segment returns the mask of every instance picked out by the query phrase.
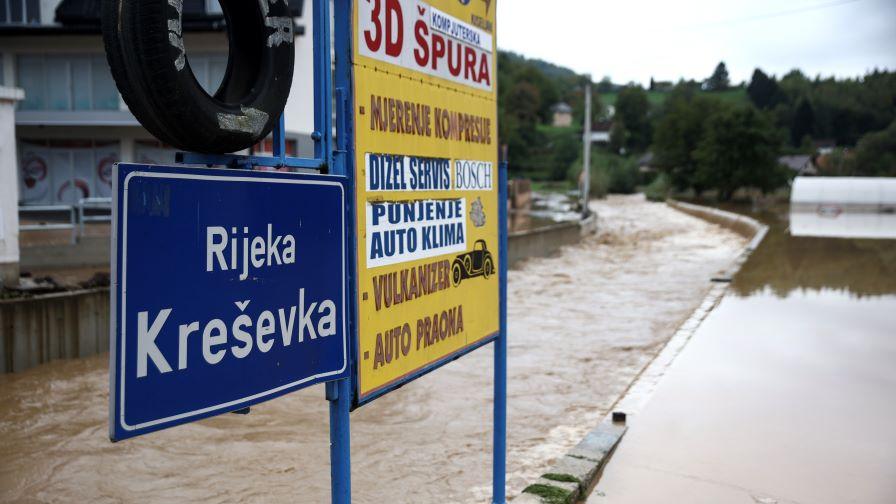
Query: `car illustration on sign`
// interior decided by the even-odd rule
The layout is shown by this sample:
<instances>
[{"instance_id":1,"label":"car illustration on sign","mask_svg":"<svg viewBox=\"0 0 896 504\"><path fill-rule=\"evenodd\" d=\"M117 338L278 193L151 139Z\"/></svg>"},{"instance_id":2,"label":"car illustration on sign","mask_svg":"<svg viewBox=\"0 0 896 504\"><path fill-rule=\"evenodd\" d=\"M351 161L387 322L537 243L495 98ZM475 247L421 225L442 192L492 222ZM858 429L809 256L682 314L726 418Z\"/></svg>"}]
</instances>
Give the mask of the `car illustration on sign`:
<instances>
[{"instance_id":1,"label":"car illustration on sign","mask_svg":"<svg viewBox=\"0 0 896 504\"><path fill-rule=\"evenodd\" d=\"M457 256L453 261L452 270L452 281L455 286L459 285L462 280L478 276L488 277L495 273L494 260L492 254L487 248L485 241L480 239L474 243L473 250Z\"/></svg>"}]
</instances>

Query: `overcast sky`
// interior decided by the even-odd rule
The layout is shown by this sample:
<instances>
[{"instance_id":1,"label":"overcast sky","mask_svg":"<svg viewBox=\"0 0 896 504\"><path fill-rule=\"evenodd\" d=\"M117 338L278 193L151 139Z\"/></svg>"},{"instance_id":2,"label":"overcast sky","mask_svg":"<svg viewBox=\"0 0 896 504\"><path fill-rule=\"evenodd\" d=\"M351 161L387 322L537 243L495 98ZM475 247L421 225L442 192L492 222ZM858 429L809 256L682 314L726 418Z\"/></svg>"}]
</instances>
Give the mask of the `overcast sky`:
<instances>
[{"instance_id":1,"label":"overcast sky","mask_svg":"<svg viewBox=\"0 0 896 504\"><path fill-rule=\"evenodd\" d=\"M794 68L799 68L809 75L859 76L874 68L896 69L896 0L498 0L498 41L501 48L569 67L580 73L591 73L596 81L608 74L617 84L632 81L648 83L652 76L657 80L702 79L707 78L720 60L725 61L733 83L748 80L755 66L779 76Z\"/></svg>"}]
</instances>

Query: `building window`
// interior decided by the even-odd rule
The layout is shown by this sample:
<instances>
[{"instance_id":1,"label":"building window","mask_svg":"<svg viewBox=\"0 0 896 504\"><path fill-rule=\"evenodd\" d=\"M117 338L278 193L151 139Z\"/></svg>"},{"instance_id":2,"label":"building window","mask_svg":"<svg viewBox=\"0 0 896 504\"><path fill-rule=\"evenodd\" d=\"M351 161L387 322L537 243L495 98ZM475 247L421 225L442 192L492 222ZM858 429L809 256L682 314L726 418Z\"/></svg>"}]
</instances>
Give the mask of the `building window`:
<instances>
[{"instance_id":1,"label":"building window","mask_svg":"<svg viewBox=\"0 0 896 504\"><path fill-rule=\"evenodd\" d=\"M222 82L227 66L227 54L197 54L195 55L188 55L188 61L191 68L197 81L206 92L213 96Z\"/></svg>"},{"instance_id":2,"label":"building window","mask_svg":"<svg viewBox=\"0 0 896 504\"><path fill-rule=\"evenodd\" d=\"M218 14L218 15L222 14L222 10L220 5L219 0L205 0L206 10L206 14L211 15Z\"/></svg>"},{"instance_id":3,"label":"building window","mask_svg":"<svg viewBox=\"0 0 896 504\"><path fill-rule=\"evenodd\" d=\"M40 0L0 0L0 24L40 24Z\"/></svg>"},{"instance_id":4,"label":"building window","mask_svg":"<svg viewBox=\"0 0 896 504\"><path fill-rule=\"evenodd\" d=\"M17 59L18 86L25 90L25 99L19 103L19 110L57 110L61 111L84 110L119 110L118 92L107 66L104 55L20 55Z\"/></svg>"}]
</instances>

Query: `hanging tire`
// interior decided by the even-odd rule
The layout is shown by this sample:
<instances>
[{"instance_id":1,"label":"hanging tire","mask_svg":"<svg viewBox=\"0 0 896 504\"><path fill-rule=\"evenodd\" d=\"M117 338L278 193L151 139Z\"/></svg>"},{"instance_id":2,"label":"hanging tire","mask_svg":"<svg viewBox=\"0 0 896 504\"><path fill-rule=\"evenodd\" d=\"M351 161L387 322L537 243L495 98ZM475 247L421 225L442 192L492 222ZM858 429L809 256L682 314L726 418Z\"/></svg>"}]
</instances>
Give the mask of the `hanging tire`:
<instances>
[{"instance_id":1,"label":"hanging tire","mask_svg":"<svg viewBox=\"0 0 896 504\"><path fill-rule=\"evenodd\" d=\"M194 77L183 43L182 28L183 0L108 0L103 2L102 23L107 59L119 91L133 114L147 130L161 141L184 150L208 153L226 153L248 148L267 136L279 120L290 91L294 65L294 23L286 0L220 0L227 26L229 53L228 63L222 82L214 95L207 94Z\"/></svg>"}]
</instances>

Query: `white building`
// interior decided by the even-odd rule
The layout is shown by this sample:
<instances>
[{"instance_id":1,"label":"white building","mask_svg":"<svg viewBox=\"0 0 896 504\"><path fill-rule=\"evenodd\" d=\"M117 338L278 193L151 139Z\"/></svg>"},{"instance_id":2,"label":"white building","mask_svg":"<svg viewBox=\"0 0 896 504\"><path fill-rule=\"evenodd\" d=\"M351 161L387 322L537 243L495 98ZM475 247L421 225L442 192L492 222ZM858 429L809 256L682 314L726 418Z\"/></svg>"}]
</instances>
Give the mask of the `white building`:
<instances>
[{"instance_id":1,"label":"white building","mask_svg":"<svg viewBox=\"0 0 896 504\"><path fill-rule=\"evenodd\" d=\"M17 187L15 167L17 163L14 119L16 103L23 98L24 93L19 89L0 86L0 168L7 166L11 169L0 169L0 287L17 285L19 277L19 260L20 254L18 238L19 224L17 206Z\"/></svg>"},{"instance_id":2,"label":"white building","mask_svg":"<svg viewBox=\"0 0 896 504\"><path fill-rule=\"evenodd\" d=\"M111 195L111 165L117 161L157 163L173 162L175 150L155 140L137 121L120 98L106 62L100 28L101 0L0 0L0 86L24 89L25 97L15 107L15 142L17 146L18 198L20 205L70 205L85 197L107 197ZM286 108L287 150L290 155L313 156L313 144L309 136L313 126L313 84L311 2L290 0L296 19L296 64L291 96ZM228 60L224 22L217 0L184 0L183 16L187 56L199 82L207 89L215 90L223 75ZM253 152L270 152L270 143L254 147ZM0 166L0 170L10 170L10 166Z\"/></svg>"}]
</instances>

